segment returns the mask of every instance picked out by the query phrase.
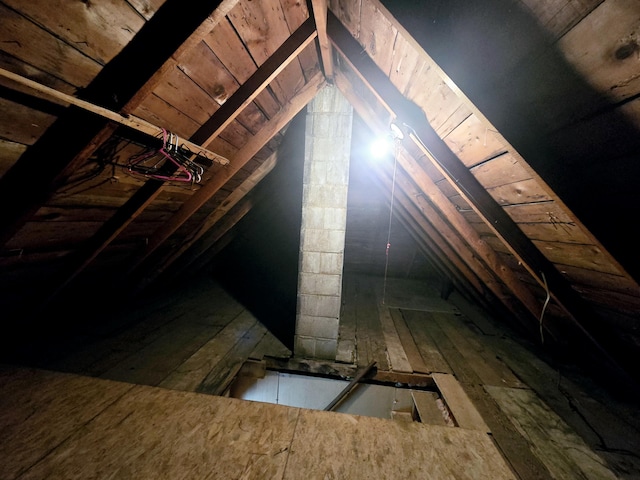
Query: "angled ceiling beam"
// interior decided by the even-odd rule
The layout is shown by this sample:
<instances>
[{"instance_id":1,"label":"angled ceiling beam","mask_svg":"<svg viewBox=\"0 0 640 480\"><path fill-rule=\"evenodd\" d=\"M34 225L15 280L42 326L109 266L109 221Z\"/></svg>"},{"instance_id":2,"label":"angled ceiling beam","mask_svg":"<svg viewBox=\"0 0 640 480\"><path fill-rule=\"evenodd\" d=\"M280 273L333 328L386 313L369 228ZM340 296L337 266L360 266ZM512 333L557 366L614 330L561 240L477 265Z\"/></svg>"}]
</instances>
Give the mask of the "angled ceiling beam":
<instances>
[{"instance_id":1,"label":"angled ceiling beam","mask_svg":"<svg viewBox=\"0 0 640 480\"><path fill-rule=\"evenodd\" d=\"M250 103L287 64L295 58L301 49L314 39L316 34L312 22L308 20L300 26L266 62L213 114L211 118L190 137L189 142L198 145L208 144L241 113L243 108ZM70 256L63 271L59 274L60 280L54 283L58 286L46 302L50 302L55 297L74 279L159 195L165 183L151 178L123 205L109 221L104 224L94 235ZM198 30L198 41L215 26L212 20L204 23L206 28ZM157 82L161 80L161 76L155 75L152 81ZM165 64L176 67L173 59ZM219 13L216 17L219 21L221 17ZM161 70L166 73L166 67Z\"/></svg>"},{"instance_id":2,"label":"angled ceiling beam","mask_svg":"<svg viewBox=\"0 0 640 480\"><path fill-rule=\"evenodd\" d=\"M267 174L273 170L277 162L277 152L275 152L266 160L226 198L224 202L206 217L197 229L190 234L187 239L181 242L180 247L171 252L150 271L145 275L144 284L139 287L143 288L148 284L152 282L175 262L178 261L182 266L186 266L196 260L202 254L212 246L208 243L201 245L196 248L195 244L221 221L237 203L241 201ZM185 261L186 256L190 257ZM213 241L217 241L216 237Z\"/></svg>"},{"instance_id":3,"label":"angled ceiling beam","mask_svg":"<svg viewBox=\"0 0 640 480\"><path fill-rule=\"evenodd\" d=\"M268 86L273 79L291 63L305 47L314 40L317 34L312 18L308 18L290 36L255 72L251 77L238 88L230 98L226 100L208 121L197 130L190 139L194 142L205 147L216 137Z\"/></svg>"},{"instance_id":4,"label":"angled ceiling beam","mask_svg":"<svg viewBox=\"0 0 640 480\"><path fill-rule=\"evenodd\" d=\"M332 57L332 48L326 30L327 20L328 4L327 0L311 0L311 7L316 27L323 70L326 79L331 82L333 79L334 73L334 69Z\"/></svg>"},{"instance_id":5,"label":"angled ceiling beam","mask_svg":"<svg viewBox=\"0 0 640 480\"><path fill-rule=\"evenodd\" d=\"M451 224L472 250L472 258L482 258L491 271L508 287L535 319L542 308L540 303L509 266L504 263L490 245L480 238L477 232L438 187L415 159L404 149L399 149L397 156L399 165L412 179L424 194L438 210L446 220L445 224ZM371 129L376 132L384 132L389 127L381 125L367 104L351 89L350 82L341 71L336 71L336 84L352 104L363 120L369 123ZM491 276L484 276L483 279L498 298L505 300L505 294L494 291L496 280ZM506 305L511 311L513 306Z\"/></svg>"},{"instance_id":6,"label":"angled ceiling beam","mask_svg":"<svg viewBox=\"0 0 640 480\"><path fill-rule=\"evenodd\" d=\"M75 169L84 163L89 157L116 129L115 125L98 116L74 107L69 107L38 140L34 145L30 146L13 166L0 180L0 203L13 207L0 209L0 246L4 245L25 223L27 218L52 196ZM114 111L127 113L137 106L134 101L148 82L153 79L171 56L184 45L198 28L210 17L217 7L236 2L202 2L198 0L167 0L116 57L105 66L89 85L78 93L78 98Z\"/></svg>"},{"instance_id":7,"label":"angled ceiling beam","mask_svg":"<svg viewBox=\"0 0 640 480\"><path fill-rule=\"evenodd\" d=\"M609 333L592 309L569 284L553 265L535 246L431 127L422 109L403 96L334 15L329 11L327 29L334 47L340 51L365 83L388 110L411 130L411 138L427 157L444 175L529 272L540 285L547 286L554 299L568 313L574 324L604 360L626 379L636 383L616 358L618 353Z\"/></svg>"},{"instance_id":8,"label":"angled ceiling beam","mask_svg":"<svg viewBox=\"0 0 640 480\"><path fill-rule=\"evenodd\" d=\"M306 106L309 101L314 98L318 91L325 83L324 77L319 71L293 98L284 105L280 111L265 124L259 132L250 139L235 155L228 166L221 170L219 175L211 179L190 197L171 218L155 231L144 250L138 253L128 274L132 275L153 252L166 240L192 215L201 207L234 175L252 158L259 152L268 141L290 122L299 111Z\"/></svg>"}]
</instances>

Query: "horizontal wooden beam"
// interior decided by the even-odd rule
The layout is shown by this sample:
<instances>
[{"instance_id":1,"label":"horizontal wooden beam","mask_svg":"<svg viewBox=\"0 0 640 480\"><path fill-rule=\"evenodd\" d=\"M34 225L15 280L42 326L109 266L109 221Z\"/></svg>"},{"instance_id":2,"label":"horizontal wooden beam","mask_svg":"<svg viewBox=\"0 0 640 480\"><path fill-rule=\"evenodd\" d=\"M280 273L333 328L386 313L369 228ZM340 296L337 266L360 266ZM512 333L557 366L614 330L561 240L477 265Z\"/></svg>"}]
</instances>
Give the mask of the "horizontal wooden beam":
<instances>
[{"instance_id":1,"label":"horizontal wooden beam","mask_svg":"<svg viewBox=\"0 0 640 480\"><path fill-rule=\"evenodd\" d=\"M93 153L115 130L116 126L102 118L72 106L38 139L0 179L0 204L13 206L0 209L0 246L4 245L24 224L31 215L65 182L67 177ZM89 85L78 94L78 98L117 112L121 111L139 92L164 64L190 37L223 1L203 2L199 0L167 0L124 48L100 72Z\"/></svg>"}]
</instances>

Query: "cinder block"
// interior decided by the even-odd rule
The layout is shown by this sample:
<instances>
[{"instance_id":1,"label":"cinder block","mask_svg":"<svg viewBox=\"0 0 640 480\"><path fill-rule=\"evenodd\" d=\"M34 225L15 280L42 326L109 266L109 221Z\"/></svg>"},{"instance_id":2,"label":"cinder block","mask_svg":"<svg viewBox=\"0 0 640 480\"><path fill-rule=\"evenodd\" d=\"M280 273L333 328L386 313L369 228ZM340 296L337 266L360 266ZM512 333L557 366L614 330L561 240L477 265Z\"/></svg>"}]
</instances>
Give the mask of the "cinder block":
<instances>
[{"instance_id":1,"label":"cinder block","mask_svg":"<svg viewBox=\"0 0 640 480\"><path fill-rule=\"evenodd\" d=\"M340 297L336 296L313 295L309 295L298 293L298 311L300 315L305 315L318 317L339 318L341 302Z\"/></svg>"},{"instance_id":2,"label":"cinder block","mask_svg":"<svg viewBox=\"0 0 640 480\"><path fill-rule=\"evenodd\" d=\"M317 358L335 361L337 349L337 340L329 339L317 339L315 347L315 357Z\"/></svg>"},{"instance_id":3,"label":"cinder block","mask_svg":"<svg viewBox=\"0 0 640 480\"><path fill-rule=\"evenodd\" d=\"M312 337L316 339L320 338L331 339L337 339L339 330L339 320L335 318L315 317L301 314L298 318L297 323L297 335Z\"/></svg>"},{"instance_id":4,"label":"cinder block","mask_svg":"<svg viewBox=\"0 0 640 480\"><path fill-rule=\"evenodd\" d=\"M321 229L325 228L326 209L318 206L307 205L303 207L302 216L302 228L309 229Z\"/></svg>"},{"instance_id":5,"label":"cinder block","mask_svg":"<svg viewBox=\"0 0 640 480\"><path fill-rule=\"evenodd\" d=\"M321 252L319 255L319 273L330 274L342 275L343 270L344 258L344 253Z\"/></svg>"},{"instance_id":6,"label":"cinder block","mask_svg":"<svg viewBox=\"0 0 640 480\"><path fill-rule=\"evenodd\" d=\"M307 273L301 272L299 275L299 294L320 295L331 295L336 296L340 295L341 289L341 275L335 275L312 273Z\"/></svg>"},{"instance_id":7,"label":"cinder block","mask_svg":"<svg viewBox=\"0 0 640 480\"><path fill-rule=\"evenodd\" d=\"M323 228L331 230L346 230L346 221L347 211L346 207L329 207L324 209Z\"/></svg>"},{"instance_id":8,"label":"cinder block","mask_svg":"<svg viewBox=\"0 0 640 480\"><path fill-rule=\"evenodd\" d=\"M295 335L294 340L294 350L295 356L299 357L316 358L316 342L315 338L307 337L299 335Z\"/></svg>"},{"instance_id":9,"label":"cinder block","mask_svg":"<svg viewBox=\"0 0 640 480\"><path fill-rule=\"evenodd\" d=\"M318 252L304 251L300 256L300 273L323 273L323 258L325 254Z\"/></svg>"}]
</instances>

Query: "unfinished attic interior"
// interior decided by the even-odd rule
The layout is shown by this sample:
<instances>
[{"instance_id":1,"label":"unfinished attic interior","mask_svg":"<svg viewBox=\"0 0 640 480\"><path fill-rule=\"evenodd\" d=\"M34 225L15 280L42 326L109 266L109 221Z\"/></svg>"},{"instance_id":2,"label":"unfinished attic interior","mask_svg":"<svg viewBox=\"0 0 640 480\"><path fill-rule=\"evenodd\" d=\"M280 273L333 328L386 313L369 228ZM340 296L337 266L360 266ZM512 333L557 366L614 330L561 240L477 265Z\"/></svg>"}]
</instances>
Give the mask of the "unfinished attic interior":
<instances>
[{"instance_id":1,"label":"unfinished attic interior","mask_svg":"<svg viewBox=\"0 0 640 480\"><path fill-rule=\"evenodd\" d=\"M636 0L482 0L478 2L389 0L117 0L43 1L0 0L0 308L3 327L0 375L0 477L4 479L139 478L639 479L640 475L640 267L636 221L640 216L640 3Z\"/></svg>"}]
</instances>

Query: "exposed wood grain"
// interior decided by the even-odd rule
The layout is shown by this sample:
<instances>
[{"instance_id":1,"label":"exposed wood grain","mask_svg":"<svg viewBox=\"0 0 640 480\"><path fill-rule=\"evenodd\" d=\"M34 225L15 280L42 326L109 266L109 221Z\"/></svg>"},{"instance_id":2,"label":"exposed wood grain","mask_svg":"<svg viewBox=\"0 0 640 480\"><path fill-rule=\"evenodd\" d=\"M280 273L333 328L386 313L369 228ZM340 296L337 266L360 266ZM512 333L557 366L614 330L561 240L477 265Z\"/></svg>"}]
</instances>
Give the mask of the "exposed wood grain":
<instances>
[{"instance_id":1,"label":"exposed wood grain","mask_svg":"<svg viewBox=\"0 0 640 480\"><path fill-rule=\"evenodd\" d=\"M355 294L356 288L350 274L343 274L342 297L343 300L340 314L338 339L336 357L336 361L344 363L353 364L356 359L356 325Z\"/></svg>"},{"instance_id":2,"label":"exposed wood grain","mask_svg":"<svg viewBox=\"0 0 640 480\"><path fill-rule=\"evenodd\" d=\"M249 357L252 352L267 333L267 329L257 321L236 343L232 348L216 365L207 375L197 388L197 392L218 395L222 395L231 384L233 380L244 363Z\"/></svg>"},{"instance_id":3,"label":"exposed wood grain","mask_svg":"<svg viewBox=\"0 0 640 480\"><path fill-rule=\"evenodd\" d=\"M594 245L588 245L565 243L555 242L533 241L547 257L553 262L557 264L564 264L621 276L622 272L609 263L606 257L599 248Z\"/></svg>"},{"instance_id":4,"label":"exposed wood grain","mask_svg":"<svg viewBox=\"0 0 640 480\"><path fill-rule=\"evenodd\" d=\"M506 151L508 147L501 136L497 135L497 132L488 125L480 120L477 116L472 114L446 136L444 140L451 149L457 156L467 167L471 167L483 161L496 156Z\"/></svg>"},{"instance_id":5,"label":"exposed wood grain","mask_svg":"<svg viewBox=\"0 0 640 480\"><path fill-rule=\"evenodd\" d=\"M136 264L132 266L132 270L142 263L147 257L173 233L196 211L207 201L225 184L227 179L238 171L300 111L316 93L324 81L320 77L316 77L300 91L293 101L284 106L277 116L273 117L257 135L252 137L238 152L233 159L230 165L226 168L224 176L220 175L210 181L193 195L168 222L155 233L144 252L136 258Z\"/></svg>"},{"instance_id":6,"label":"exposed wood grain","mask_svg":"<svg viewBox=\"0 0 640 480\"><path fill-rule=\"evenodd\" d=\"M26 145L4 139L0 139L0 178L8 170L26 149Z\"/></svg>"},{"instance_id":7,"label":"exposed wood grain","mask_svg":"<svg viewBox=\"0 0 640 480\"><path fill-rule=\"evenodd\" d=\"M190 358L196 351L213 338L222 328L199 324L185 325L175 321L165 332L152 343L135 351L128 357L102 374L102 378L135 384L156 386L171 374L173 370Z\"/></svg>"},{"instance_id":8,"label":"exposed wood grain","mask_svg":"<svg viewBox=\"0 0 640 480\"><path fill-rule=\"evenodd\" d=\"M356 363L360 366L366 366L370 361L375 360L378 370L390 370L389 361L387 355L384 337L376 300L376 294L373 281L367 277L359 276L357 282L356 313L357 311L356 328L356 343L358 347Z\"/></svg>"},{"instance_id":9,"label":"exposed wood grain","mask_svg":"<svg viewBox=\"0 0 640 480\"><path fill-rule=\"evenodd\" d=\"M395 52L395 41L397 34L397 29L392 24L377 7L374 3L365 1L361 3L359 35L359 40L362 44L367 46L368 53L380 68L383 71L388 75L390 73Z\"/></svg>"},{"instance_id":10,"label":"exposed wood grain","mask_svg":"<svg viewBox=\"0 0 640 480\"><path fill-rule=\"evenodd\" d=\"M462 428L480 431L490 433L490 430L460 384L453 375L437 373L433 373L432 376L446 403L452 413L457 425Z\"/></svg>"},{"instance_id":11,"label":"exposed wood grain","mask_svg":"<svg viewBox=\"0 0 640 480\"><path fill-rule=\"evenodd\" d=\"M419 373L430 373L430 369L425 365L409 329L406 324L400 310L396 308L389 308L390 313L403 348L409 362L412 371Z\"/></svg>"},{"instance_id":12,"label":"exposed wood grain","mask_svg":"<svg viewBox=\"0 0 640 480\"><path fill-rule=\"evenodd\" d=\"M282 358L289 358L293 355L292 351L288 348L278 339L274 336L271 332L267 331L263 338L256 346L249 356L250 359L254 359L261 360L265 357Z\"/></svg>"},{"instance_id":13,"label":"exposed wood grain","mask_svg":"<svg viewBox=\"0 0 640 480\"><path fill-rule=\"evenodd\" d=\"M490 394L518 429L524 433L532 444L532 448L540 460L556 478L586 478L613 479L617 478L606 465L603 459L595 453L572 431L568 425L547 406L530 390L490 386L484 386L485 390Z\"/></svg>"},{"instance_id":14,"label":"exposed wood grain","mask_svg":"<svg viewBox=\"0 0 640 480\"><path fill-rule=\"evenodd\" d=\"M286 452L291 442L299 410L275 405L222 398L137 386L124 397L71 436L68 441L52 452L36 466L28 471L25 478L39 478L55 476L77 479L101 478L105 476L149 478L189 476L195 478L281 478L287 459ZM189 438L188 445L178 448L180 438Z\"/></svg>"},{"instance_id":15,"label":"exposed wood grain","mask_svg":"<svg viewBox=\"0 0 640 480\"><path fill-rule=\"evenodd\" d=\"M411 373L413 370L408 360L389 310L381 301L381 297L378 297L378 306L379 316L386 347L389 357L389 368L394 371Z\"/></svg>"},{"instance_id":16,"label":"exposed wood grain","mask_svg":"<svg viewBox=\"0 0 640 480\"><path fill-rule=\"evenodd\" d=\"M609 0L601 4L560 39L558 44L568 62L580 72L594 88L617 100L630 97L640 92L640 84L637 33L640 23L640 9L634 0Z\"/></svg>"},{"instance_id":17,"label":"exposed wood grain","mask_svg":"<svg viewBox=\"0 0 640 480\"><path fill-rule=\"evenodd\" d=\"M0 110L3 114L0 118L0 136L6 140L20 144L27 145L32 145L55 120L53 116L24 106L0 97Z\"/></svg>"},{"instance_id":18,"label":"exposed wood grain","mask_svg":"<svg viewBox=\"0 0 640 480\"><path fill-rule=\"evenodd\" d=\"M486 189L498 186L531 179L530 171L522 165L517 158L512 156L508 151L470 169L474 175Z\"/></svg>"},{"instance_id":19,"label":"exposed wood grain","mask_svg":"<svg viewBox=\"0 0 640 480\"><path fill-rule=\"evenodd\" d=\"M528 179L487 189L487 191L499 206L534 202L545 202L551 200L552 197L549 195L549 191L534 179Z\"/></svg>"},{"instance_id":20,"label":"exposed wood grain","mask_svg":"<svg viewBox=\"0 0 640 480\"><path fill-rule=\"evenodd\" d=\"M230 22L225 18L210 33L204 40L210 47L226 68L235 78L239 83L243 83L255 72L257 68L256 64L247 51L237 33L233 28ZM266 89L260 93L256 99L256 104L260 107L267 117L271 118L278 111L279 106L270 89Z\"/></svg>"},{"instance_id":21,"label":"exposed wood grain","mask_svg":"<svg viewBox=\"0 0 640 480\"><path fill-rule=\"evenodd\" d=\"M438 397L437 393L414 390L412 390L411 393L417 411L421 422L432 425L439 425L444 426L446 423L442 412L437 406L436 401Z\"/></svg>"},{"instance_id":22,"label":"exposed wood grain","mask_svg":"<svg viewBox=\"0 0 640 480\"><path fill-rule=\"evenodd\" d=\"M132 7L125 0L100 0L89 3L79 2L58 2L35 1L26 3L15 0L7 0L6 4L18 11L23 15L94 60L103 65L109 62L131 39L145 22Z\"/></svg>"},{"instance_id":23,"label":"exposed wood grain","mask_svg":"<svg viewBox=\"0 0 640 480\"><path fill-rule=\"evenodd\" d=\"M234 27L242 39L247 49L258 66L262 65L284 42L291 33L286 22L282 8L279 2L275 2L270 6L257 2L242 2L230 11L228 16ZM285 67L272 84L272 88L281 104L291 99L293 94L304 84L304 76L299 62L297 59Z\"/></svg>"},{"instance_id":24,"label":"exposed wood grain","mask_svg":"<svg viewBox=\"0 0 640 480\"><path fill-rule=\"evenodd\" d=\"M428 327L427 322L433 322L433 317L429 313L407 310L402 310L403 317L406 321L427 368L432 372L453 373L433 339L428 332Z\"/></svg>"},{"instance_id":25,"label":"exposed wood grain","mask_svg":"<svg viewBox=\"0 0 640 480\"><path fill-rule=\"evenodd\" d=\"M161 7L165 0L128 0L131 5L144 17L148 20L154 15L157 10Z\"/></svg>"},{"instance_id":26,"label":"exposed wood grain","mask_svg":"<svg viewBox=\"0 0 640 480\"><path fill-rule=\"evenodd\" d=\"M457 349L476 373L484 385L506 386L516 388L521 388L525 386L502 361L496 357L492 351L484 346L482 342L467 327L463 325L458 317L438 313L434 313L433 316L439 326L455 345Z\"/></svg>"},{"instance_id":27,"label":"exposed wood grain","mask_svg":"<svg viewBox=\"0 0 640 480\"><path fill-rule=\"evenodd\" d=\"M178 390L195 391L208 374L228 353L233 347L256 323L256 319L245 311L239 315L217 335L204 345L177 368L165 379L158 386Z\"/></svg>"},{"instance_id":28,"label":"exposed wood grain","mask_svg":"<svg viewBox=\"0 0 640 480\"><path fill-rule=\"evenodd\" d=\"M199 227L191 232L188 237L182 242L180 247L174 250L170 257L163 261L161 265L155 269L156 274L160 274L165 270L196 242L204 235L262 180L276 165L276 154L274 153L249 177L231 193L219 207L214 210L200 223Z\"/></svg>"},{"instance_id":29,"label":"exposed wood grain","mask_svg":"<svg viewBox=\"0 0 640 480\"><path fill-rule=\"evenodd\" d=\"M328 4L327 0L312 0L313 15L318 33L318 40L325 77L332 79L334 74L334 70L332 54L332 48L326 33L326 24Z\"/></svg>"},{"instance_id":30,"label":"exposed wood grain","mask_svg":"<svg viewBox=\"0 0 640 480\"><path fill-rule=\"evenodd\" d=\"M50 73L77 87L85 87L97 75L101 68L100 64L81 53L64 42L4 5L0 5L0 42L5 52L45 72ZM37 48L30 47L37 44Z\"/></svg>"},{"instance_id":31,"label":"exposed wood grain","mask_svg":"<svg viewBox=\"0 0 640 480\"><path fill-rule=\"evenodd\" d=\"M294 32L310 16L307 2L302 2L298 0L280 0L290 32ZM310 79L319 69L319 59L317 49L315 43L311 43L299 53L298 57L304 76L306 80ZM319 35L320 30L316 29Z\"/></svg>"}]
</instances>

